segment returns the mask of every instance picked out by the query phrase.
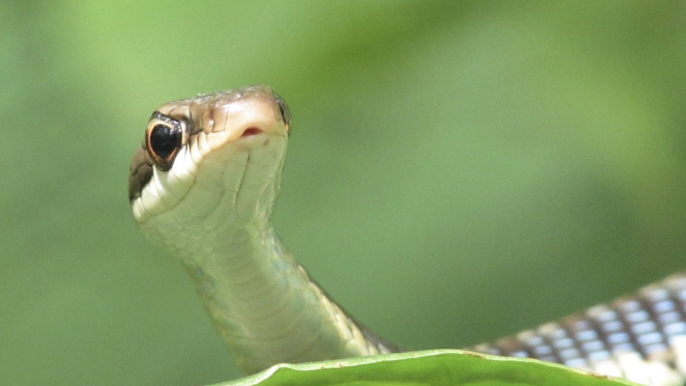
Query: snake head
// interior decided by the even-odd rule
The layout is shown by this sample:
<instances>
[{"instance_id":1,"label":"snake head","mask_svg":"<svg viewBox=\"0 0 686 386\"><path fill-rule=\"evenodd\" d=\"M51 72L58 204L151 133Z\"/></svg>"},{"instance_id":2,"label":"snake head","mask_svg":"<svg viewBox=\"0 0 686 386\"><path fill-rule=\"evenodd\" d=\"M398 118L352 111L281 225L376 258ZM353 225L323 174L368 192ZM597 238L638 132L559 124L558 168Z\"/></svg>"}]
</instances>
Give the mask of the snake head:
<instances>
[{"instance_id":1,"label":"snake head","mask_svg":"<svg viewBox=\"0 0 686 386\"><path fill-rule=\"evenodd\" d=\"M278 188L290 127L290 114L286 103L267 86L250 86L243 88L213 93L167 103L161 106L152 114L145 131L144 140L134 156L131 166L129 180L129 198L135 218L140 227L154 229L155 234L180 222L204 224L221 211L221 215L249 221L269 215L272 201Z\"/></svg>"}]
</instances>

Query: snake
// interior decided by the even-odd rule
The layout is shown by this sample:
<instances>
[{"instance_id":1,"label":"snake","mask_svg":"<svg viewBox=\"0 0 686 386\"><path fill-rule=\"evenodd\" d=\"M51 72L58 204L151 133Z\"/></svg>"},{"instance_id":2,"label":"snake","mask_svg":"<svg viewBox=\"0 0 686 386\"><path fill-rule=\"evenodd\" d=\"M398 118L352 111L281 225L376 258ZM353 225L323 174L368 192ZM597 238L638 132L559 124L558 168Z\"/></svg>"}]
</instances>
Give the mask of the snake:
<instances>
[{"instance_id":1,"label":"snake","mask_svg":"<svg viewBox=\"0 0 686 386\"><path fill-rule=\"evenodd\" d=\"M366 328L335 302L295 259L276 234L271 221L272 210L281 185L282 173L291 127L290 111L283 99L267 86L250 86L169 102L156 109L147 123L143 141L134 154L128 177L128 197L137 226L148 239L175 255L189 274L216 329L229 348L239 368L249 375L280 363L297 363L401 352L405 350ZM686 379L686 272L681 272L615 300L496 341L466 348L479 353L538 359L653 386L682 386Z\"/></svg>"}]
</instances>

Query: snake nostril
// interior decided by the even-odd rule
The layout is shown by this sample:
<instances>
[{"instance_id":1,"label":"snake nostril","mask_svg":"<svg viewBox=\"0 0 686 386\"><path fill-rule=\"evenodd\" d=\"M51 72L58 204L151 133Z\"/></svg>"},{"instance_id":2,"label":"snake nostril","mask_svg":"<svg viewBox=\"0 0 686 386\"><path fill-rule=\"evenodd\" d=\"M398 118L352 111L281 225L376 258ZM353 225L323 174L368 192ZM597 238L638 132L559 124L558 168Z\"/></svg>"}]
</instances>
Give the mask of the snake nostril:
<instances>
[{"instance_id":1,"label":"snake nostril","mask_svg":"<svg viewBox=\"0 0 686 386\"><path fill-rule=\"evenodd\" d=\"M246 137L255 135L259 134L263 132L264 131L256 127L248 127L241 135L241 137Z\"/></svg>"}]
</instances>

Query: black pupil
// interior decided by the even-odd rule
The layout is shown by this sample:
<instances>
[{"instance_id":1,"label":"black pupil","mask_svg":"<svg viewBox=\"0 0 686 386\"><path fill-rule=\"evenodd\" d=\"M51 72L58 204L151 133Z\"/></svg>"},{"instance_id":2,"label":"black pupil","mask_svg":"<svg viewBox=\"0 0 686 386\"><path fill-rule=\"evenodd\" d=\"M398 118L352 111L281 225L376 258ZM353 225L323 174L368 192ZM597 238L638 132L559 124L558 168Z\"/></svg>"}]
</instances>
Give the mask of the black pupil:
<instances>
[{"instance_id":1,"label":"black pupil","mask_svg":"<svg viewBox=\"0 0 686 386\"><path fill-rule=\"evenodd\" d=\"M159 158L167 160L171 156L180 144L181 135L180 131L176 130L166 125L158 124L152 130L149 141L152 150Z\"/></svg>"}]
</instances>

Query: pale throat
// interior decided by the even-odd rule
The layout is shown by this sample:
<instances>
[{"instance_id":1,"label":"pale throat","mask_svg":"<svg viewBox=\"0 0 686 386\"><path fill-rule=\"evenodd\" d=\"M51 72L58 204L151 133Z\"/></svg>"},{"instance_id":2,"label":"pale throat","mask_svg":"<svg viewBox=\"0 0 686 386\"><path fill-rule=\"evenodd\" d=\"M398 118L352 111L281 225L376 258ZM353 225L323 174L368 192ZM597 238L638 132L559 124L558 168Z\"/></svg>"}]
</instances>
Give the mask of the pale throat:
<instances>
[{"instance_id":1,"label":"pale throat","mask_svg":"<svg viewBox=\"0 0 686 386\"><path fill-rule=\"evenodd\" d=\"M236 202L237 206L221 214L226 220L219 226L202 229L203 237L191 237L196 241L182 260L186 269L194 281L205 306L221 336L230 347L240 367L248 373L259 371L275 363L287 362L291 363L374 354L379 352L368 344L353 321L340 317L344 314L319 288L285 248L274 232L269 217L278 188L278 183L260 186L249 179L240 184L245 188L252 189L250 194L241 193L236 201L232 195L226 195L221 199L231 201L217 204L218 209ZM280 174L280 165L272 171ZM272 180L263 175L261 181ZM246 168L246 173L250 171L251 162ZM197 227L190 232L198 232Z\"/></svg>"}]
</instances>

